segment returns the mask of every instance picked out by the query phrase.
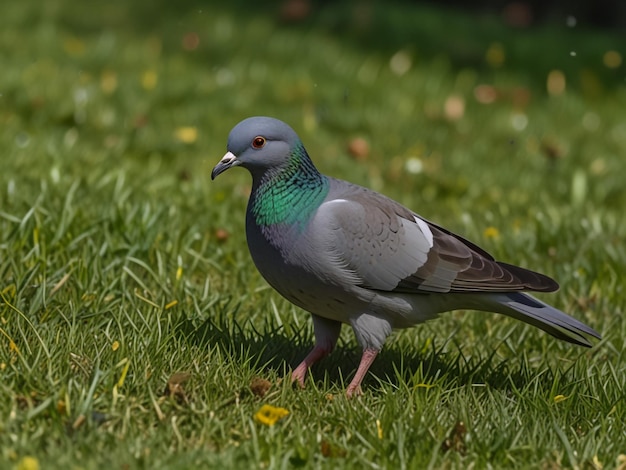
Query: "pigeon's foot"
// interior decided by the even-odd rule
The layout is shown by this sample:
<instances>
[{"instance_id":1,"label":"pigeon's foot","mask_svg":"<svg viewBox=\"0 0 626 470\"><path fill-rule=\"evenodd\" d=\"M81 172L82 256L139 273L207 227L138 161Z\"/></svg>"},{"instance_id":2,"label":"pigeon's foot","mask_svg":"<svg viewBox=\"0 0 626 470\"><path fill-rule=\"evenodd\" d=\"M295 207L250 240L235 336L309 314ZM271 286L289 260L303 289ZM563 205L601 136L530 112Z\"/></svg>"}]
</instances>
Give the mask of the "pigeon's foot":
<instances>
[{"instance_id":1,"label":"pigeon's foot","mask_svg":"<svg viewBox=\"0 0 626 470\"><path fill-rule=\"evenodd\" d=\"M358 368L353 379L346 389L346 397L351 398L362 394L361 384L371 365L379 352L379 350L373 349L364 349Z\"/></svg>"},{"instance_id":2,"label":"pigeon's foot","mask_svg":"<svg viewBox=\"0 0 626 470\"><path fill-rule=\"evenodd\" d=\"M300 389L305 387L304 382L307 372L307 367L304 361L298 365L296 369L292 373L291 380L299 385Z\"/></svg>"},{"instance_id":3,"label":"pigeon's foot","mask_svg":"<svg viewBox=\"0 0 626 470\"><path fill-rule=\"evenodd\" d=\"M346 392L346 397L350 399L351 398L362 395L362 390L360 386L361 385L353 385L352 383L347 387Z\"/></svg>"},{"instance_id":4,"label":"pigeon's foot","mask_svg":"<svg viewBox=\"0 0 626 470\"><path fill-rule=\"evenodd\" d=\"M312 350L296 368L292 373L292 382L297 382L300 387L304 389L304 382L309 368L318 361L328 355L332 350L326 347L321 346L316 344Z\"/></svg>"}]
</instances>

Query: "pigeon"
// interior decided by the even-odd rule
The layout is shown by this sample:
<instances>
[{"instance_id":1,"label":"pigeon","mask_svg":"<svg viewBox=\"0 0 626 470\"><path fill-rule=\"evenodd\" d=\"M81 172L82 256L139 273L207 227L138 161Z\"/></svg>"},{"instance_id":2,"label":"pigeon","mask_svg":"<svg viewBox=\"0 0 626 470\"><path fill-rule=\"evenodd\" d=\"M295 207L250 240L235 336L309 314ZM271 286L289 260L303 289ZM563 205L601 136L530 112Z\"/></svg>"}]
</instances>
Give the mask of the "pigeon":
<instances>
[{"instance_id":1,"label":"pigeon","mask_svg":"<svg viewBox=\"0 0 626 470\"><path fill-rule=\"evenodd\" d=\"M227 152L212 170L211 180L232 167L240 166L248 170L252 177L252 187L246 211L246 237L252 259L264 279L287 300L311 313L315 340L314 348L292 372L292 381L303 387L308 370L312 365L332 352L337 342L342 324L350 324L362 351L360 363L346 391L348 397L361 394L361 383L392 330L410 327L435 318L441 313L459 309L500 313L535 326L557 338L580 346L591 347L590 337L602 339L594 329L524 292L551 292L558 289L558 283L548 276L496 260L482 248L421 216L388 197L367 188L321 174L314 165L297 133L283 121L268 117L250 117L237 124L228 135Z\"/></svg>"}]
</instances>

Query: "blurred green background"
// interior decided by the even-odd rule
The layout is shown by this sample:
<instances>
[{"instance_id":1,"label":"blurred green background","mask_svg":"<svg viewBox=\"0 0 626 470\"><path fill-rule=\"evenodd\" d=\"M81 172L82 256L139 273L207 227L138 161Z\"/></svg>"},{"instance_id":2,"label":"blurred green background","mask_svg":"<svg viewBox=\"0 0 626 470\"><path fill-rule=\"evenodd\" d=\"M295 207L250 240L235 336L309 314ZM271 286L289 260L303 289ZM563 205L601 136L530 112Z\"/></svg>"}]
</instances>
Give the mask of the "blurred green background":
<instances>
[{"instance_id":1,"label":"blurred green background","mask_svg":"<svg viewBox=\"0 0 626 470\"><path fill-rule=\"evenodd\" d=\"M352 467L357 468L622 468L626 461L624 337L626 114L625 14L622 2L476 2L342 1L200 2L28 0L4 5L0 17L0 404L0 468L180 468L220 466L226 468ZM322 172L376 189L483 246L497 258L553 275L563 287L557 294L541 297L600 331L605 338L589 351L569 346L527 326L495 315L458 312L393 336L367 376L363 398L349 402L341 394L358 361L359 351L350 330L344 329L337 352L314 368L306 391L292 390L285 377L313 343L308 316L273 293L253 268L244 239L244 212L250 188L249 174L237 170L211 183L210 170L224 153L228 132L239 120L252 115L271 115L292 124ZM288 409L290 415L269 428L253 418L263 403ZM266 396L250 383L259 378L271 388Z\"/></svg>"}]
</instances>

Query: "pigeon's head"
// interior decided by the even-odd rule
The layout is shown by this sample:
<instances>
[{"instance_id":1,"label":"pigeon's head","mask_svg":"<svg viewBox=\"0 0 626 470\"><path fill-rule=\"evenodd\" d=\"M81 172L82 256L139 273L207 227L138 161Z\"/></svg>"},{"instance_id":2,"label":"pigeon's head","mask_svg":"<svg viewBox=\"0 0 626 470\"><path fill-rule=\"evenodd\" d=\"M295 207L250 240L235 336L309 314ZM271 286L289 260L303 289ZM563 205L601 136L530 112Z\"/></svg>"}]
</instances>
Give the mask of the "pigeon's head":
<instances>
[{"instance_id":1,"label":"pigeon's head","mask_svg":"<svg viewBox=\"0 0 626 470\"><path fill-rule=\"evenodd\" d=\"M288 164L295 146L299 144L299 138L292 128L280 120L268 117L251 117L240 122L232 129L228 137L227 152L213 169L211 175L212 179L232 167L237 166L242 166L250 171L254 177L263 175L268 169L279 168Z\"/></svg>"}]
</instances>

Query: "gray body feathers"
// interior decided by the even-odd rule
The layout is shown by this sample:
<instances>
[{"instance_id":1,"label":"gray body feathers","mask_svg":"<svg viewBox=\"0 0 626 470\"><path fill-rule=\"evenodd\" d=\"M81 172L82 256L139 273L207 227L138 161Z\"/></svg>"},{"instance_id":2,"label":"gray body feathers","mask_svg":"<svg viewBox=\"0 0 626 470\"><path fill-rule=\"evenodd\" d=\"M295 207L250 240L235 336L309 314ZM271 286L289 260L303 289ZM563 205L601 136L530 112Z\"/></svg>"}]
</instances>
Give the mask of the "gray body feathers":
<instances>
[{"instance_id":1,"label":"gray body feathers","mask_svg":"<svg viewBox=\"0 0 626 470\"><path fill-rule=\"evenodd\" d=\"M352 325L355 329L372 324L387 324L380 335L373 333L361 335L371 339L361 346L380 349L390 329L410 327L434 318L440 313L457 309L472 309L501 313L536 326L559 338L579 345L590 346L586 336L597 336L595 332L578 321L520 291L552 291L559 287L553 280L541 274L494 260L488 253L465 240L425 220L396 202L368 189L340 180L329 178L330 191L305 225L277 224L270 227L259 226L249 208L247 218L247 233L249 248L256 266L267 281L288 300L315 315ZM376 321L367 322L362 316L374 316Z\"/></svg>"}]
</instances>

